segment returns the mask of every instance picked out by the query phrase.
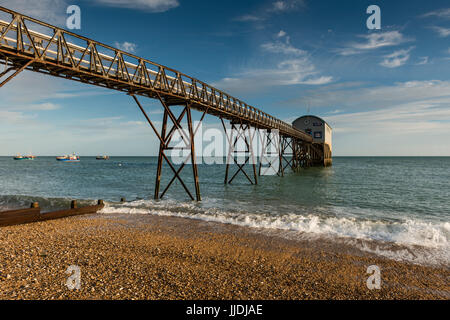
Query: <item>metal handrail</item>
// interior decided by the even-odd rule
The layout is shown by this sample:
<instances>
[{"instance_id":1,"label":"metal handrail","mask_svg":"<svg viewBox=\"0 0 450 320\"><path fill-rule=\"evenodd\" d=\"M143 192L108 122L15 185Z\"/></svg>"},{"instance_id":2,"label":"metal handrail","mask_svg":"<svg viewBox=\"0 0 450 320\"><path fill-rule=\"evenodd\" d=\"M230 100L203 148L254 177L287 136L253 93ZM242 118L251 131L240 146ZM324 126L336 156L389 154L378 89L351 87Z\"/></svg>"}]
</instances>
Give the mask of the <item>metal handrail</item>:
<instances>
[{"instance_id":1,"label":"metal handrail","mask_svg":"<svg viewBox=\"0 0 450 320\"><path fill-rule=\"evenodd\" d=\"M17 55L34 59L34 63L47 63L60 66L73 72L74 77L89 74L97 78L102 78L108 81L117 81L121 83L127 83L136 88L139 94L142 89L165 94L182 99L206 108L212 108L223 113L223 117L234 117L245 122L249 122L256 127L261 127L280 130L280 134L311 142L311 136L276 118L226 93L199 80L184 74L176 70L139 57L121 50L21 14L0 6L0 12L10 13L13 19L9 22L0 20L0 51L7 57L13 52ZM28 22L38 25L42 28L52 32L52 36L28 28ZM85 47L66 40L67 37L71 37L78 41L85 42ZM114 56L106 54L100 51L110 51ZM8 33L13 33L15 37L7 36ZM36 71L32 63L29 68ZM134 88L129 88L130 92L134 93Z\"/></svg>"}]
</instances>

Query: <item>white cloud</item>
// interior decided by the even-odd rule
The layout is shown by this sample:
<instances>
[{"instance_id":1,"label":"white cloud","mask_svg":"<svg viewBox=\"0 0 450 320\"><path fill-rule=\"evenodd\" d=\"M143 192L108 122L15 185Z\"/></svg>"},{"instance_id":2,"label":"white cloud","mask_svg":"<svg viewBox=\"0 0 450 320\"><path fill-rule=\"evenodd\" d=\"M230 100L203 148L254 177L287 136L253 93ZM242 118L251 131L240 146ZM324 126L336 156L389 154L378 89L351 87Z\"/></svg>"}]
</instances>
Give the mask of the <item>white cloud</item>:
<instances>
[{"instance_id":1,"label":"white cloud","mask_svg":"<svg viewBox=\"0 0 450 320\"><path fill-rule=\"evenodd\" d=\"M80 121L81 123L92 124L98 124L99 126L103 126L107 124L111 124L122 119L124 117L118 116L114 116L116 117L111 117L95 118L85 119Z\"/></svg>"},{"instance_id":2,"label":"white cloud","mask_svg":"<svg viewBox=\"0 0 450 320\"><path fill-rule=\"evenodd\" d=\"M259 17L255 15L247 14L248 15L243 15L238 17L234 19L235 21L248 22L255 22L263 20L265 20L261 17Z\"/></svg>"},{"instance_id":3,"label":"white cloud","mask_svg":"<svg viewBox=\"0 0 450 320\"><path fill-rule=\"evenodd\" d=\"M2 6L48 23L60 26L65 26L67 15L66 11L68 6L74 1L62 0L1 0L0 5ZM94 0L94 2L100 5L105 5L109 6L145 10L152 12L164 12L179 6L179 0Z\"/></svg>"},{"instance_id":4,"label":"white cloud","mask_svg":"<svg viewBox=\"0 0 450 320\"><path fill-rule=\"evenodd\" d=\"M284 42L278 41L276 42L270 42L262 44L261 47L263 50L272 53L279 53L287 55L290 55L301 56L306 54L306 51L296 48L289 43L289 41Z\"/></svg>"},{"instance_id":5,"label":"white cloud","mask_svg":"<svg viewBox=\"0 0 450 320\"><path fill-rule=\"evenodd\" d=\"M67 17L66 11L68 4L65 0L38 0L40 1L32 0L2 0L0 4L5 7L36 19L42 20L45 22L56 25L61 26L65 24Z\"/></svg>"},{"instance_id":6,"label":"white cloud","mask_svg":"<svg viewBox=\"0 0 450 320\"><path fill-rule=\"evenodd\" d=\"M251 68L239 73L233 77L227 77L213 84L220 89L238 93L245 91L258 91L268 87L278 86L301 85L299 84L312 85L321 85L329 83L334 79L330 76L321 76L319 72L311 61L307 51L294 47L290 42L288 34L284 31L280 31L276 36L277 40L273 42L268 42L261 45L261 49L265 52L273 54L276 59L277 63L271 63L272 67L258 68Z\"/></svg>"},{"instance_id":7,"label":"white cloud","mask_svg":"<svg viewBox=\"0 0 450 320\"><path fill-rule=\"evenodd\" d=\"M377 86L369 88L350 87L331 85L311 90L298 99L288 104L303 106L311 104L316 113L322 115L333 128L334 151L336 155L437 155L445 155L450 156L450 113L450 81L432 80L428 81L417 81L403 82L388 86ZM319 111L323 108L331 110L328 114ZM334 112L339 109L339 113Z\"/></svg>"},{"instance_id":8,"label":"white cloud","mask_svg":"<svg viewBox=\"0 0 450 320\"><path fill-rule=\"evenodd\" d=\"M306 4L304 0L280 0L272 3L272 7L268 11L281 12L291 11L305 6Z\"/></svg>"},{"instance_id":9,"label":"white cloud","mask_svg":"<svg viewBox=\"0 0 450 320\"><path fill-rule=\"evenodd\" d=\"M357 88L353 88L350 86L338 86L332 85L308 91L300 98L288 102L299 105L303 105L310 103L316 107L326 107L339 106L340 109L348 110L353 108L358 109L364 108L371 109L384 109L411 102L424 101L435 99L450 99L450 81L430 80L428 81L416 81L400 82L390 86L381 86Z\"/></svg>"},{"instance_id":10,"label":"white cloud","mask_svg":"<svg viewBox=\"0 0 450 320\"><path fill-rule=\"evenodd\" d=\"M450 8L444 8L439 10L438 10L427 13L422 16L423 17L435 17L447 19L450 19Z\"/></svg>"},{"instance_id":11,"label":"white cloud","mask_svg":"<svg viewBox=\"0 0 450 320\"><path fill-rule=\"evenodd\" d=\"M410 56L410 51L414 48L409 48L411 49L403 50L398 50L392 53L384 56L384 60L379 64L382 66L388 68L396 68L402 66L409 60Z\"/></svg>"},{"instance_id":12,"label":"white cloud","mask_svg":"<svg viewBox=\"0 0 450 320\"><path fill-rule=\"evenodd\" d=\"M265 6L256 13L243 15L238 17L234 19L235 21L250 22L260 22L266 20L275 14L280 14L285 13L294 12L306 6L306 0L279 0L270 3L269 6Z\"/></svg>"},{"instance_id":13,"label":"white cloud","mask_svg":"<svg viewBox=\"0 0 450 320\"><path fill-rule=\"evenodd\" d=\"M335 124L336 132L353 132L358 131L362 128L369 129L371 128L379 130L387 126L391 127L389 132L393 132L407 134L411 132L423 133L427 131L432 127L438 127L445 129L438 122L446 122L450 121L450 108L446 108L450 103L450 97L435 99L425 101L415 101L397 105L386 109L354 112L328 116L327 120ZM450 132L450 126L444 130Z\"/></svg>"},{"instance_id":14,"label":"white cloud","mask_svg":"<svg viewBox=\"0 0 450 320\"><path fill-rule=\"evenodd\" d=\"M0 123L5 124L21 124L28 123L28 120L32 119L33 117L34 116L26 115L22 112L8 111L4 111L0 110Z\"/></svg>"},{"instance_id":15,"label":"white cloud","mask_svg":"<svg viewBox=\"0 0 450 320\"><path fill-rule=\"evenodd\" d=\"M25 126L32 124L38 125L38 119L46 119L38 117L44 112L49 112L60 109L72 98L101 95L109 95L112 91L94 88L86 89L85 85L80 84L70 81L66 81L45 75L28 71L24 71L11 81L6 84L1 90L3 92L0 96L0 117L3 124L13 123Z\"/></svg>"},{"instance_id":16,"label":"white cloud","mask_svg":"<svg viewBox=\"0 0 450 320\"><path fill-rule=\"evenodd\" d=\"M40 103L24 105L15 106L11 107L16 110L29 111L48 111L57 110L61 108L61 106L60 105L48 102L43 102L45 103Z\"/></svg>"},{"instance_id":17,"label":"white cloud","mask_svg":"<svg viewBox=\"0 0 450 320\"><path fill-rule=\"evenodd\" d=\"M374 110L325 116L334 128L334 146L335 154L342 155L372 155L383 156L387 155L394 156L450 156L450 143L447 138L450 134L450 98L425 101L419 101L402 104L383 110Z\"/></svg>"},{"instance_id":18,"label":"white cloud","mask_svg":"<svg viewBox=\"0 0 450 320\"><path fill-rule=\"evenodd\" d=\"M137 48L137 44L132 43L128 42L124 41L126 42L119 43L121 42L115 42L115 46L119 49L126 52L131 53L136 53Z\"/></svg>"},{"instance_id":19,"label":"white cloud","mask_svg":"<svg viewBox=\"0 0 450 320\"><path fill-rule=\"evenodd\" d=\"M425 65L429 63L429 57L427 56L425 57L421 57L419 62L415 64L418 65Z\"/></svg>"},{"instance_id":20,"label":"white cloud","mask_svg":"<svg viewBox=\"0 0 450 320\"><path fill-rule=\"evenodd\" d=\"M329 83L334 79L330 76L320 76L314 65L306 58L301 58L286 60L279 63L273 68L250 69L239 74L231 78L225 78L213 84L217 88L237 93L246 92L253 92L263 90L264 88L278 86L298 85L302 84L309 85L321 85Z\"/></svg>"},{"instance_id":21,"label":"white cloud","mask_svg":"<svg viewBox=\"0 0 450 320\"><path fill-rule=\"evenodd\" d=\"M284 30L280 30L280 31L277 36L279 38L281 38L287 35L287 34Z\"/></svg>"},{"instance_id":22,"label":"white cloud","mask_svg":"<svg viewBox=\"0 0 450 320\"><path fill-rule=\"evenodd\" d=\"M431 28L436 31L439 35L441 37L446 37L450 36L450 28L447 28L435 26Z\"/></svg>"},{"instance_id":23,"label":"white cloud","mask_svg":"<svg viewBox=\"0 0 450 320\"><path fill-rule=\"evenodd\" d=\"M158 154L159 143L150 126L145 122L128 120L118 117L91 119L87 121L72 119L60 119L60 121L51 123L39 122L33 118L19 113L7 112L8 122L3 125L3 121L5 117L5 112L0 111L0 139L2 143L1 154L6 155L15 154L19 152L34 152L38 155L52 155L65 154L75 151L79 152L82 156L102 154L117 155L143 155ZM155 121L155 126L162 126L159 122ZM141 147L148 144L148 148ZM68 126L72 130L67 130Z\"/></svg>"},{"instance_id":24,"label":"white cloud","mask_svg":"<svg viewBox=\"0 0 450 320\"><path fill-rule=\"evenodd\" d=\"M0 109L9 108L21 108L28 105L40 106L45 109L50 109L56 105L49 105L46 100L51 99L63 99L74 98L82 96L87 96L104 95L113 94L110 90L94 88L87 88L83 85L72 81L64 81L58 78L29 71L24 71L16 77L2 88L9 94L0 94Z\"/></svg>"},{"instance_id":25,"label":"white cloud","mask_svg":"<svg viewBox=\"0 0 450 320\"><path fill-rule=\"evenodd\" d=\"M365 35L360 35L358 36L367 40L364 42L355 42L349 43L346 47L335 50L340 54L345 56L347 55L351 55L363 53L372 50L385 47L396 46L403 43L411 41L413 40L405 37L401 32L397 31L387 31L389 32L372 33Z\"/></svg>"},{"instance_id":26,"label":"white cloud","mask_svg":"<svg viewBox=\"0 0 450 320\"><path fill-rule=\"evenodd\" d=\"M99 4L115 7L135 9L146 10L152 12L164 12L177 7L180 5L178 0L94 0Z\"/></svg>"}]
</instances>

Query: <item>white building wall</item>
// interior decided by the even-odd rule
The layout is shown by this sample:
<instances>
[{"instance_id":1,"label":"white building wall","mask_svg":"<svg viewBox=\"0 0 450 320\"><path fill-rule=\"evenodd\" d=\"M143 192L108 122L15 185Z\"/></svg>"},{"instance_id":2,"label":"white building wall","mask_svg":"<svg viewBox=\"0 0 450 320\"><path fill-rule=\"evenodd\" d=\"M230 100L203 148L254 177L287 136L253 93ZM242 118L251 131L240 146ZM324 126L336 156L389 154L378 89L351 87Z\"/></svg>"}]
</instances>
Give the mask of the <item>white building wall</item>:
<instances>
[{"instance_id":1,"label":"white building wall","mask_svg":"<svg viewBox=\"0 0 450 320\"><path fill-rule=\"evenodd\" d=\"M319 118L314 116L306 116L298 119L294 121L293 126L296 128L309 134L313 137L314 142L319 143L330 143L331 146L332 129L326 122Z\"/></svg>"}]
</instances>

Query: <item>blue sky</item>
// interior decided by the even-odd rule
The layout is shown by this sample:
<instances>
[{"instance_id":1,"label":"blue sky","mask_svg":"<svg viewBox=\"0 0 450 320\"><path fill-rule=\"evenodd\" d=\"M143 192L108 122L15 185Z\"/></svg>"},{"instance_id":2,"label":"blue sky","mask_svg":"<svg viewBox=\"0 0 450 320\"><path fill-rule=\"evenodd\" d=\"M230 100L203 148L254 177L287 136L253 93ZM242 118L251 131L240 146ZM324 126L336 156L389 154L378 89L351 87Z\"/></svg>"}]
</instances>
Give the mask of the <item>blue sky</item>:
<instances>
[{"instance_id":1,"label":"blue sky","mask_svg":"<svg viewBox=\"0 0 450 320\"><path fill-rule=\"evenodd\" d=\"M179 0L0 0L0 4L59 26L65 26L67 5L78 4L82 11L82 28L78 33L171 67L211 84L289 123L308 112L323 117L334 129L334 155L450 156L450 4L443 0L424 1L306 0L229 1ZM158 148L157 140L130 97L123 94L25 71L0 91L0 155L32 152L38 155L58 155L75 151L82 155L155 155ZM381 8L382 30L368 30L366 8L374 3ZM161 108L156 101L143 100L145 107L157 123L162 117ZM217 118L206 117L207 126L218 127Z\"/></svg>"}]
</instances>

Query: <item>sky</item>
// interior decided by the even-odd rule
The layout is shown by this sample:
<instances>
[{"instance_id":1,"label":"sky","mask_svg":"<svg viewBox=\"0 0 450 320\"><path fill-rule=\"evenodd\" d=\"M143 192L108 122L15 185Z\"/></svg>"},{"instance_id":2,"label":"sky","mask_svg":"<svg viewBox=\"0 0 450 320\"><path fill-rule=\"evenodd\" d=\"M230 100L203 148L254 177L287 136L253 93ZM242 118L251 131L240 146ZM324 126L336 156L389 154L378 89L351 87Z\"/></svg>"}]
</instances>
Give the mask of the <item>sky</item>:
<instances>
[{"instance_id":1,"label":"sky","mask_svg":"<svg viewBox=\"0 0 450 320\"><path fill-rule=\"evenodd\" d=\"M250 0L244 1L162 0L0 0L0 5L62 27L66 24L68 5L78 5L81 9L81 29L74 32L170 67L208 83L284 121L291 122L304 114L314 114L326 120L333 129L333 151L335 156L450 156L450 5L448 0L421 1L345 0ZM0 156L31 152L37 155L58 155L76 152L81 155L157 155L159 143L132 99L122 93L26 71L0 89ZM369 30L366 23L370 15L366 11L371 4L381 8L381 30ZM159 124L162 118L162 108L155 100L141 98L153 121ZM211 115L205 118L206 127L219 127L219 121ZM196 112L194 120L201 116Z\"/></svg>"}]
</instances>

